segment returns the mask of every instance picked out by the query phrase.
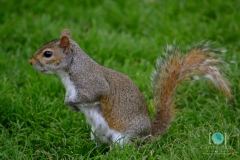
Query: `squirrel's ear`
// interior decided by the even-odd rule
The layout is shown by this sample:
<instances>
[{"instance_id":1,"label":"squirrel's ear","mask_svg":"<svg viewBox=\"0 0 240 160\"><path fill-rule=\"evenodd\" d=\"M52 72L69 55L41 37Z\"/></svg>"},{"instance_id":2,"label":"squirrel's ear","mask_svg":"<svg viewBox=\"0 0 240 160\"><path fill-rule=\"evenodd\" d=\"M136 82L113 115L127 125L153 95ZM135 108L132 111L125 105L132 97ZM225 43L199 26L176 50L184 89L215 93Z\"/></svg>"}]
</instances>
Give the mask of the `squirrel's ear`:
<instances>
[{"instance_id":1,"label":"squirrel's ear","mask_svg":"<svg viewBox=\"0 0 240 160\"><path fill-rule=\"evenodd\" d=\"M69 47L70 45L70 40L69 40L71 37L70 31L67 29L63 29L65 30L62 30L60 37L60 45L63 47Z\"/></svg>"},{"instance_id":2,"label":"squirrel's ear","mask_svg":"<svg viewBox=\"0 0 240 160\"><path fill-rule=\"evenodd\" d=\"M71 34L69 30L67 29L63 29L65 30L62 30L60 37L61 40L63 36L65 36L69 38L70 39L71 38Z\"/></svg>"},{"instance_id":3,"label":"squirrel's ear","mask_svg":"<svg viewBox=\"0 0 240 160\"><path fill-rule=\"evenodd\" d=\"M61 36L60 42L60 46L65 47L69 47L70 45L70 41L68 37L67 36L63 36L62 38Z\"/></svg>"}]
</instances>

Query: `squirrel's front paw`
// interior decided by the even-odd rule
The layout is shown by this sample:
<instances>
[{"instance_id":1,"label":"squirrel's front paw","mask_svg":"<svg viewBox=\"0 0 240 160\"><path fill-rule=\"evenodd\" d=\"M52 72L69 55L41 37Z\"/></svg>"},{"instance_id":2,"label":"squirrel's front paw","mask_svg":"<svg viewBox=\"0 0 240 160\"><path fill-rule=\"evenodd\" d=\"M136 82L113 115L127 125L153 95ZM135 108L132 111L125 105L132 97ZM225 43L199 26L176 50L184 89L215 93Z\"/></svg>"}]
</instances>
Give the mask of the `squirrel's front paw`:
<instances>
[{"instance_id":1,"label":"squirrel's front paw","mask_svg":"<svg viewBox=\"0 0 240 160\"><path fill-rule=\"evenodd\" d=\"M78 112L80 110L75 106L69 106L69 108L75 112Z\"/></svg>"},{"instance_id":2,"label":"squirrel's front paw","mask_svg":"<svg viewBox=\"0 0 240 160\"><path fill-rule=\"evenodd\" d=\"M65 103L69 108L75 112L78 112L79 110L76 104L72 102L68 101L65 101Z\"/></svg>"}]
</instances>

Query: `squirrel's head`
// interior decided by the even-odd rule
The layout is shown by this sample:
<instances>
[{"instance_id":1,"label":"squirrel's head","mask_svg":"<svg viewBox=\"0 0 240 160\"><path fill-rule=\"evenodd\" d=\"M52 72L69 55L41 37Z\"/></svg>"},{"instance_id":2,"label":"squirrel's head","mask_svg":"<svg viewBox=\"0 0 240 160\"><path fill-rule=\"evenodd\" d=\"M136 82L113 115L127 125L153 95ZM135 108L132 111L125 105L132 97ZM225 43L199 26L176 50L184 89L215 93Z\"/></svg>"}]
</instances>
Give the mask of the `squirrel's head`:
<instances>
[{"instance_id":1,"label":"squirrel's head","mask_svg":"<svg viewBox=\"0 0 240 160\"><path fill-rule=\"evenodd\" d=\"M61 32L60 39L54 40L51 41L45 44L39 49L37 50L33 56L29 59L29 63L36 69L42 72L43 73L50 74L54 74L67 68L69 63L71 63L71 59L72 55L71 56L70 39L70 31L66 29L65 29Z\"/></svg>"}]
</instances>

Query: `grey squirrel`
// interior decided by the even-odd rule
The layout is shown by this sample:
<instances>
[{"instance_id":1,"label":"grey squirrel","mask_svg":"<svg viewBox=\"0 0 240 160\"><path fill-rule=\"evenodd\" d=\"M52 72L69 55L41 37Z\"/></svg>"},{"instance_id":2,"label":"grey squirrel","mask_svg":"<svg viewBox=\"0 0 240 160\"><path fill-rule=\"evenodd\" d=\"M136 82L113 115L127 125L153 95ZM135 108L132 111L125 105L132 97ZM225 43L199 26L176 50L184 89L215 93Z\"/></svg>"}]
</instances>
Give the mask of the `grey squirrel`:
<instances>
[{"instance_id":1,"label":"grey squirrel","mask_svg":"<svg viewBox=\"0 0 240 160\"><path fill-rule=\"evenodd\" d=\"M214 58L214 56L218 51L210 48L207 42L200 45L196 46L185 55L181 55L178 50L171 48L167 48L167 56L163 59L159 59L157 63L157 67L153 77L153 88L155 112L154 119L150 119L146 102L142 94L138 88L130 78L123 74L98 64L83 51L76 42L71 39L70 30L64 29L61 33L60 38L49 42L40 47L29 60L30 64L36 69L45 74L55 74L59 75L66 89L65 104L71 108L75 112L81 111L85 114L87 122L91 127L91 137L92 141L97 136L103 142L111 143L118 142L122 147L125 143L129 143L137 139L143 139L150 136L156 137L164 134L168 129L174 115L174 109L173 105L174 99L174 92L176 88L181 82L190 80L195 76L202 76L209 80L229 99L233 99L229 87L229 82L221 75L219 67L215 65L222 61Z\"/></svg>"}]
</instances>

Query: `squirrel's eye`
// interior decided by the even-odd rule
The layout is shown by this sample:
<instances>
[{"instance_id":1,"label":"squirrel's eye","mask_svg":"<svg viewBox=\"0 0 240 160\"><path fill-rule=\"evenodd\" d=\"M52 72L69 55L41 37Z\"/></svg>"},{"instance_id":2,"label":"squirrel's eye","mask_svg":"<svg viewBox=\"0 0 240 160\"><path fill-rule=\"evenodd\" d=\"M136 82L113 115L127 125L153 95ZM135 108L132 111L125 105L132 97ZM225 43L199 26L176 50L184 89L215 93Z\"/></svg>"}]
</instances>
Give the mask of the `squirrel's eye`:
<instances>
[{"instance_id":1,"label":"squirrel's eye","mask_svg":"<svg viewBox=\"0 0 240 160\"><path fill-rule=\"evenodd\" d=\"M50 51L45 51L43 55L44 55L44 57L48 58L52 56L52 52Z\"/></svg>"}]
</instances>

